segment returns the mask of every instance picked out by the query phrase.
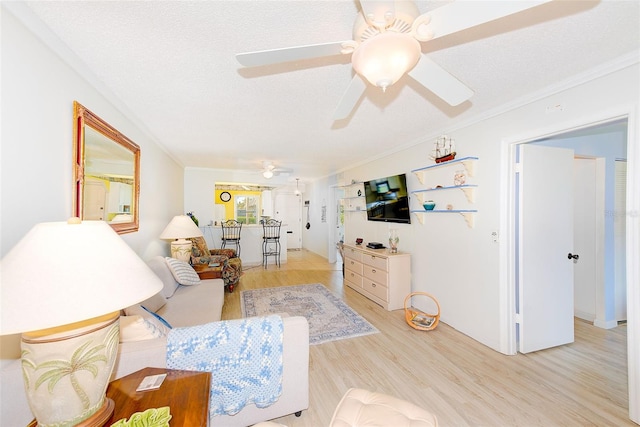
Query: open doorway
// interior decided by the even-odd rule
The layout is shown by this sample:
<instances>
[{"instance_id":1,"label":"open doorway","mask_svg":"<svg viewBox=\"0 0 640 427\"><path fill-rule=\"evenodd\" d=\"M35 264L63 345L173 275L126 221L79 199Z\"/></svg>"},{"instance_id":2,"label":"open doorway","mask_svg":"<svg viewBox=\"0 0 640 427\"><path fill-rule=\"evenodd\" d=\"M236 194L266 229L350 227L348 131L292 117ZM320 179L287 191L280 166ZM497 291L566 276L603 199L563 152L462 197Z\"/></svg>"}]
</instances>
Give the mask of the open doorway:
<instances>
[{"instance_id":1,"label":"open doorway","mask_svg":"<svg viewBox=\"0 0 640 427\"><path fill-rule=\"evenodd\" d=\"M517 146L568 132L582 130L599 125L609 124L618 120L627 120L628 128L625 134L629 167L629 173L626 181L627 189L626 193L630 206L625 213L627 224L633 225L626 233L627 242L626 246L628 259L638 259L638 229L634 226L637 215L637 196L639 183L636 174L636 169L640 163L640 154L638 144L637 124L635 111L622 110L617 116L602 116L587 123L581 122L567 123L565 127L558 127L541 131L530 131L529 136L521 135L512 139L506 138L503 142L503 166L502 173L503 181L502 193L504 197L502 207L503 222L501 228L501 234L504 238L505 245L501 247L501 259L505 267L501 282L501 293L504 304L504 336L503 348L506 353L516 354L518 341L516 324L520 317L515 309L517 294L515 283L517 275L515 259L517 255L516 247L518 243L517 222L517 212L515 208L516 188L516 172L519 167L516 162ZM629 414L631 419L637 422L640 418L640 352L638 331L640 306L637 296L640 291L640 284L630 278L638 278L638 265L634 263L626 263L627 280L627 292L629 296L627 316L630 320L627 332L627 348L629 391Z\"/></svg>"},{"instance_id":2,"label":"open doorway","mask_svg":"<svg viewBox=\"0 0 640 427\"><path fill-rule=\"evenodd\" d=\"M334 186L329 189L332 192L329 218L330 229L328 234L329 238L328 245L328 262L342 264L344 261L338 245L339 242L344 242L344 199L345 191L343 187L338 186Z\"/></svg>"},{"instance_id":3,"label":"open doorway","mask_svg":"<svg viewBox=\"0 0 640 427\"><path fill-rule=\"evenodd\" d=\"M621 169L618 164L621 160L626 163L628 122L627 118L555 135L528 143L543 146L572 149L574 153L573 183L574 229L574 253L581 257L574 260L574 315L603 328L617 327L621 314L615 310L616 305L626 305L626 280L621 271L625 270L624 212L628 209L620 204L626 200L618 195L622 188L626 190L626 169Z\"/></svg>"}]
</instances>

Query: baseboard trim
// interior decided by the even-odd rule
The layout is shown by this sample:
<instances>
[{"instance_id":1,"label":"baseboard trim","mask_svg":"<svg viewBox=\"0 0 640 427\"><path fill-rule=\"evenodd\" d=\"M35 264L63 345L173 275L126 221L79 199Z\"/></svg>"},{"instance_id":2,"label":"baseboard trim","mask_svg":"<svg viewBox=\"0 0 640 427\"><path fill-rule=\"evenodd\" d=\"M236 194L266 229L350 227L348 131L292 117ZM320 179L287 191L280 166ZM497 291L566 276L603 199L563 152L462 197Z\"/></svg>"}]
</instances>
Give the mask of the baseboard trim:
<instances>
[{"instance_id":1,"label":"baseboard trim","mask_svg":"<svg viewBox=\"0 0 640 427\"><path fill-rule=\"evenodd\" d=\"M588 322L595 322L595 314L578 310L574 310L574 316L580 319L584 320Z\"/></svg>"},{"instance_id":2,"label":"baseboard trim","mask_svg":"<svg viewBox=\"0 0 640 427\"><path fill-rule=\"evenodd\" d=\"M605 329L610 329L614 328L618 326L618 322L616 320L604 321L596 319L593 323L594 323L594 326Z\"/></svg>"}]
</instances>

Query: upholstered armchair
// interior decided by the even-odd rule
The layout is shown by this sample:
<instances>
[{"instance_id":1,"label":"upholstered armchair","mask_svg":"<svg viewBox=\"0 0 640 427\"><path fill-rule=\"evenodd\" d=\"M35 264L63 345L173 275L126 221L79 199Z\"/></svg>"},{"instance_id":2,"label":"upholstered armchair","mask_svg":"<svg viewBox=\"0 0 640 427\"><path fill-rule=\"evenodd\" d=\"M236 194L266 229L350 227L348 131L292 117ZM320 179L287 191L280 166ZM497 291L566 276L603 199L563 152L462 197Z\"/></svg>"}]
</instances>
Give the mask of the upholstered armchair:
<instances>
[{"instance_id":1,"label":"upholstered armchair","mask_svg":"<svg viewBox=\"0 0 640 427\"><path fill-rule=\"evenodd\" d=\"M242 264L241 259L237 257L235 249L209 249L203 236L189 239L192 241L192 248L191 263L197 271L199 266L207 266L208 271L219 271L219 277L223 279L226 286L231 292L238 282L242 272ZM219 267L208 267L211 264L219 263Z\"/></svg>"},{"instance_id":2,"label":"upholstered armchair","mask_svg":"<svg viewBox=\"0 0 640 427\"><path fill-rule=\"evenodd\" d=\"M222 249L209 249L209 254L213 256L225 256L229 258L230 259L237 258L236 250L232 248L226 248Z\"/></svg>"}]
</instances>

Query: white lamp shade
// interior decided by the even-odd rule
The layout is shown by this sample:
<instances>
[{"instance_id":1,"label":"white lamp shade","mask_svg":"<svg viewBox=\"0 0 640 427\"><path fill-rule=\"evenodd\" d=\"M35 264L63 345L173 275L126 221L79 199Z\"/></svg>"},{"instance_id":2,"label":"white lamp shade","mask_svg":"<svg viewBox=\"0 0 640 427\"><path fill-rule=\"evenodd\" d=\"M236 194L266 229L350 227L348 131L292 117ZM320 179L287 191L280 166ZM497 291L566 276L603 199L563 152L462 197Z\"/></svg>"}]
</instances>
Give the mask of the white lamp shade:
<instances>
[{"instance_id":1,"label":"white lamp shade","mask_svg":"<svg viewBox=\"0 0 640 427\"><path fill-rule=\"evenodd\" d=\"M388 31L370 38L363 42L352 54L352 64L355 71L374 85L384 89L398 81L402 76L416 65L420 57L421 50L419 42L410 35Z\"/></svg>"},{"instance_id":2,"label":"white lamp shade","mask_svg":"<svg viewBox=\"0 0 640 427\"><path fill-rule=\"evenodd\" d=\"M144 300L159 292L162 288L162 282L147 265L105 221L85 221L80 223L55 222L39 224L32 228L2 260L0 265L1 291L0 335L4 335L45 329L85 320L116 311Z\"/></svg>"},{"instance_id":3,"label":"white lamp shade","mask_svg":"<svg viewBox=\"0 0 640 427\"><path fill-rule=\"evenodd\" d=\"M203 236L202 232L189 216L185 215L179 215L174 217L161 234L160 239L183 239Z\"/></svg>"}]
</instances>

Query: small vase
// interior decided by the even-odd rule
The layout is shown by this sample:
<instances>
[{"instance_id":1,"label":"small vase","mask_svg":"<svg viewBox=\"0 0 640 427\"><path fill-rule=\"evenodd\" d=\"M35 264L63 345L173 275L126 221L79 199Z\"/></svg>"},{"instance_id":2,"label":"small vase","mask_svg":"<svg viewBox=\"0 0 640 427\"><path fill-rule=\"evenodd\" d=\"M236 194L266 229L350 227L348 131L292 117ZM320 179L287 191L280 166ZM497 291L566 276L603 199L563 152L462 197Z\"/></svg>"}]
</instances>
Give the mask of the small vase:
<instances>
[{"instance_id":1,"label":"small vase","mask_svg":"<svg viewBox=\"0 0 640 427\"><path fill-rule=\"evenodd\" d=\"M397 253L398 251L397 246L398 248L399 238L396 229L390 229L389 232L389 240L390 252L393 253Z\"/></svg>"}]
</instances>

